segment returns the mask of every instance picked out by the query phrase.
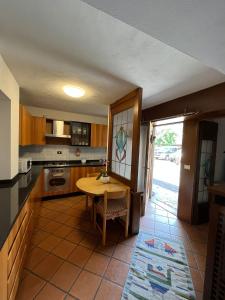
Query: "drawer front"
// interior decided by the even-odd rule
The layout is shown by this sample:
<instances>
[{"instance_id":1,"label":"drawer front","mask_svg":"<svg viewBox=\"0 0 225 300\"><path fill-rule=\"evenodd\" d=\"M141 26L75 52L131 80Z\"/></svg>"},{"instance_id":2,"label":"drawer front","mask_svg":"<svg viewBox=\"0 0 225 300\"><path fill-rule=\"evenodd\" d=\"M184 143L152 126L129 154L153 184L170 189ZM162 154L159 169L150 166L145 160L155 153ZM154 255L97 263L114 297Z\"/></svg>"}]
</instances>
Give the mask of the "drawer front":
<instances>
[{"instance_id":1,"label":"drawer front","mask_svg":"<svg viewBox=\"0 0 225 300\"><path fill-rule=\"evenodd\" d=\"M21 257L22 258L18 267L18 270L15 270L15 274L14 274L13 278L11 278L8 282L8 299L11 300L15 300L16 295L19 284L21 271L22 271L23 262L27 251L27 245L25 245L22 250L23 250Z\"/></svg>"},{"instance_id":2,"label":"drawer front","mask_svg":"<svg viewBox=\"0 0 225 300\"><path fill-rule=\"evenodd\" d=\"M10 233L7 240L8 242L8 246L9 252L11 248L17 234L22 222L27 211L29 206L29 199L25 204L20 213Z\"/></svg>"},{"instance_id":3,"label":"drawer front","mask_svg":"<svg viewBox=\"0 0 225 300\"><path fill-rule=\"evenodd\" d=\"M28 212L26 212L24 218L15 238L9 253L8 254L8 269L7 273L9 277L12 267L14 263L18 252L21 245L22 240L24 236L25 231L27 226L28 216Z\"/></svg>"},{"instance_id":4,"label":"drawer front","mask_svg":"<svg viewBox=\"0 0 225 300\"><path fill-rule=\"evenodd\" d=\"M27 250L29 243L29 230L33 216L32 215L28 216L27 214L29 220L26 222L26 226L23 234L19 249L18 249L16 257L9 276L8 279L8 289L7 287L8 293L8 298L13 299L15 299L10 295L14 293L13 290L18 288L17 277L19 278L23 265Z\"/></svg>"}]
</instances>

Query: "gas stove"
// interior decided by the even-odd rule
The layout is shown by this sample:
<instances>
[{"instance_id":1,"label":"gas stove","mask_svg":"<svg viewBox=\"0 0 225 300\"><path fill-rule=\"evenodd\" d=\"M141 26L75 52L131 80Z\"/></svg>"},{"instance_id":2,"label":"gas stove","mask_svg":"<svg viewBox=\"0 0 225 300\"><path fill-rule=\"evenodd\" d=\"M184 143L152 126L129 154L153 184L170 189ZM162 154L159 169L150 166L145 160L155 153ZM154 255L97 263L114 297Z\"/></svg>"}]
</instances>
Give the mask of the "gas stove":
<instances>
[{"instance_id":1,"label":"gas stove","mask_svg":"<svg viewBox=\"0 0 225 300\"><path fill-rule=\"evenodd\" d=\"M54 162L49 162L44 165L47 167L57 167L55 168L61 167L65 167L69 165L69 163L64 161L60 162L61 161L56 161Z\"/></svg>"}]
</instances>

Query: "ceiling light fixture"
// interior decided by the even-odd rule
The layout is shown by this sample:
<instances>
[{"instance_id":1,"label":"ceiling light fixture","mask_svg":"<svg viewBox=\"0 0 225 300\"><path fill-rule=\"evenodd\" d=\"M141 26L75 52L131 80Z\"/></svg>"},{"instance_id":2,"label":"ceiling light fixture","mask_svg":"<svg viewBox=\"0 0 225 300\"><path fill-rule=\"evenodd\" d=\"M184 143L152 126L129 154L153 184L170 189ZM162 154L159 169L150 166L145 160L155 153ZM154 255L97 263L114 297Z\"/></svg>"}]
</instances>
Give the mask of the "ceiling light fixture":
<instances>
[{"instance_id":1,"label":"ceiling light fixture","mask_svg":"<svg viewBox=\"0 0 225 300\"><path fill-rule=\"evenodd\" d=\"M71 86L67 85L63 87L64 93L71 97L75 98L79 98L83 96L84 96L85 92L85 90L79 87Z\"/></svg>"}]
</instances>

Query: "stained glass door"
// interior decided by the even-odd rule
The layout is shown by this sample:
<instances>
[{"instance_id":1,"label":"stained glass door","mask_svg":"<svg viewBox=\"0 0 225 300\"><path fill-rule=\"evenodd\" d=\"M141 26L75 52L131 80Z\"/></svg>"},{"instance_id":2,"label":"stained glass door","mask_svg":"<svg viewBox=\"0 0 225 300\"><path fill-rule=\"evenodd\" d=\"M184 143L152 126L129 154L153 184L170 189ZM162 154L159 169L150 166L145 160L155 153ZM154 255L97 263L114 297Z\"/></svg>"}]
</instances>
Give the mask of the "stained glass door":
<instances>
[{"instance_id":1,"label":"stained glass door","mask_svg":"<svg viewBox=\"0 0 225 300\"><path fill-rule=\"evenodd\" d=\"M109 171L110 175L118 179L130 187L133 199L137 196L137 188L139 153L140 130L141 114L142 90L143 89L139 88L110 105L109 116L109 128L108 149ZM133 232L137 232L140 215L140 211L135 210L135 205L138 205L138 201L131 200L132 208L132 215L137 214L132 218L136 220L136 225L133 221Z\"/></svg>"},{"instance_id":2,"label":"stained glass door","mask_svg":"<svg viewBox=\"0 0 225 300\"><path fill-rule=\"evenodd\" d=\"M112 148L112 161L111 170L118 175L129 180L131 179L132 152L132 148L133 126L133 108L130 108L114 115L113 118L113 125Z\"/></svg>"}]
</instances>

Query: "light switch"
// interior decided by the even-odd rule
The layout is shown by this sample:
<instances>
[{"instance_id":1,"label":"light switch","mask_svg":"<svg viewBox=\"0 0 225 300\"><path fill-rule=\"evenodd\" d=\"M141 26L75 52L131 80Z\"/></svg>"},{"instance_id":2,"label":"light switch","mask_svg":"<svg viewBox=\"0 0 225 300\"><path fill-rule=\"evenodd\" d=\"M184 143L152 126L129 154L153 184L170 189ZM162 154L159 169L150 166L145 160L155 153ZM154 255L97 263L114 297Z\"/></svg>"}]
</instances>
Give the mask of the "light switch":
<instances>
[{"instance_id":1,"label":"light switch","mask_svg":"<svg viewBox=\"0 0 225 300\"><path fill-rule=\"evenodd\" d=\"M186 170L190 170L191 166L189 165L184 165L184 169Z\"/></svg>"}]
</instances>

